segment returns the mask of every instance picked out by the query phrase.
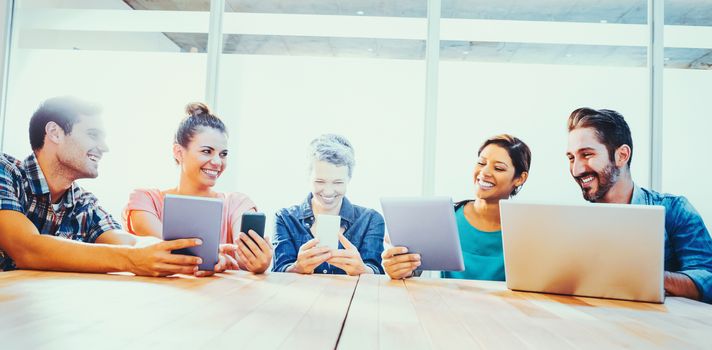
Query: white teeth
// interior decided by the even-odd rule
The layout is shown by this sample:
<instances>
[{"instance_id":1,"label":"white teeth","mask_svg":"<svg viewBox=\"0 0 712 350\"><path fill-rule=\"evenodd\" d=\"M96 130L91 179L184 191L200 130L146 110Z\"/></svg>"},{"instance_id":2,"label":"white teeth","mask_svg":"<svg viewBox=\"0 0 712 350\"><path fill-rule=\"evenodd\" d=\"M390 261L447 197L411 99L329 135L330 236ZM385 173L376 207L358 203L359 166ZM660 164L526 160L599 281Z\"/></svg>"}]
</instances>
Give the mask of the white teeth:
<instances>
[{"instance_id":1,"label":"white teeth","mask_svg":"<svg viewBox=\"0 0 712 350\"><path fill-rule=\"evenodd\" d=\"M201 169L201 171L211 176L216 176L218 175L218 171L216 170L205 169Z\"/></svg>"},{"instance_id":2,"label":"white teeth","mask_svg":"<svg viewBox=\"0 0 712 350\"><path fill-rule=\"evenodd\" d=\"M89 156L88 156L91 161L98 162L99 158L97 156L91 155Z\"/></svg>"},{"instance_id":3,"label":"white teeth","mask_svg":"<svg viewBox=\"0 0 712 350\"><path fill-rule=\"evenodd\" d=\"M582 178L582 183L586 184L592 181L593 181L594 177L593 176L589 176L589 177Z\"/></svg>"},{"instance_id":4,"label":"white teeth","mask_svg":"<svg viewBox=\"0 0 712 350\"><path fill-rule=\"evenodd\" d=\"M486 189L490 189L494 187L494 185L493 183L481 180L478 181L478 186L481 188Z\"/></svg>"}]
</instances>

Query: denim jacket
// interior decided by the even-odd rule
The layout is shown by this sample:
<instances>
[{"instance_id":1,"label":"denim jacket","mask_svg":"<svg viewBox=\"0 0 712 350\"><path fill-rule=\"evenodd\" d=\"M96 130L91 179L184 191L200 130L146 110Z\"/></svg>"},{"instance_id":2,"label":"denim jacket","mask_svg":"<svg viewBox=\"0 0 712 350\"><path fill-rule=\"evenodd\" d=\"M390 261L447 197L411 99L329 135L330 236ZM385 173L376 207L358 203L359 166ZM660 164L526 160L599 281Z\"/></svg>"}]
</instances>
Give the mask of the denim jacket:
<instances>
[{"instance_id":1,"label":"denim jacket","mask_svg":"<svg viewBox=\"0 0 712 350\"><path fill-rule=\"evenodd\" d=\"M699 290L702 302L712 303L712 239L701 217L688 200L684 197L658 193L654 191L635 186L630 204L655 205L662 205L665 209L665 270L684 274L691 278Z\"/></svg>"},{"instance_id":2,"label":"denim jacket","mask_svg":"<svg viewBox=\"0 0 712 350\"><path fill-rule=\"evenodd\" d=\"M344 236L357 248L365 265L370 268L376 273L384 274L381 264L381 254L383 250L384 226L384 218L375 210L351 204L345 196L339 214L341 218L341 227L345 228ZM311 204L312 196L311 192L302 204L280 209L276 214L275 222L276 226L274 237L274 261L272 271L283 272L296 262L298 251L301 246L313 238L309 228L314 224L315 218ZM315 269L314 273L335 274L346 274L342 269L324 262ZM339 241L339 248L343 249L342 245Z\"/></svg>"}]
</instances>

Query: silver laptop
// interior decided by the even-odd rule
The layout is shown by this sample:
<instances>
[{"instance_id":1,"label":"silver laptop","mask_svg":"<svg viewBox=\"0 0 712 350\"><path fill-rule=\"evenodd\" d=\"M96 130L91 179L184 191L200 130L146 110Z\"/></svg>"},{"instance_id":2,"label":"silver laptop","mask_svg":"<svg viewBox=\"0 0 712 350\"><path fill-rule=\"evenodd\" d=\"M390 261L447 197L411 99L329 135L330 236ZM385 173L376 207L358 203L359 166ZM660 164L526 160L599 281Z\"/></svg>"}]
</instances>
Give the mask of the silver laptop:
<instances>
[{"instance_id":1,"label":"silver laptop","mask_svg":"<svg viewBox=\"0 0 712 350\"><path fill-rule=\"evenodd\" d=\"M500 202L506 281L508 289L516 290L619 299L662 303L664 299L663 275L664 271L664 207L620 204L599 204L565 205L523 203L506 200Z\"/></svg>"},{"instance_id":2,"label":"silver laptop","mask_svg":"<svg viewBox=\"0 0 712 350\"><path fill-rule=\"evenodd\" d=\"M417 270L460 271L464 271L464 265L452 200L448 197L402 197L400 198L382 198L381 201L387 230L393 246L402 246L407 247L410 253L419 253L421 257L421 264Z\"/></svg>"}]
</instances>

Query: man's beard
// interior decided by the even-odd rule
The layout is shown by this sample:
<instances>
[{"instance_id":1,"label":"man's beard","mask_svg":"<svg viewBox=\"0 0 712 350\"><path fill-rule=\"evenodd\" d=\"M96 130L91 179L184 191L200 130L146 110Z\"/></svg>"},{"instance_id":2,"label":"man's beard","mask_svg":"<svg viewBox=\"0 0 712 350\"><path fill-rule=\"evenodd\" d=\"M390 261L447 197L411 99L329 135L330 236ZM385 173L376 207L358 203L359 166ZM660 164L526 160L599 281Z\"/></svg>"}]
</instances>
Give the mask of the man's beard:
<instances>
[{"instance_id":1,"label":"man's beard","mask_svg":"<svg viewBox=\"0 0 712 350\"><path fill-rule=\"evenodd\" d=\"M588 190L582 187L582 191L584 199L590 202L597 202L606 195L609 190L615 185L620 174L620 169L616 167L613 163L609 163L603 171L594 173L590 172L577 177L577 180L590 175L594 175L597 179L597 190L593 194L589 194ZM579 183L581 185L580 180Z\"/></svg>"},{"instance_id":2,"label":"man's beard","mask_svg":"<svg viewBox=\"0 0 712 350\"><path fill-rule=\"evenodd\" d=\"M58 158L60 167L57 171L65 176L65 177L74 179L91 178L95 178L99 175L97 169L91 169L91 167L87 165L86 160L80 159L82 158L63 155L60 155Z\"/></svg>"}]
</instances>

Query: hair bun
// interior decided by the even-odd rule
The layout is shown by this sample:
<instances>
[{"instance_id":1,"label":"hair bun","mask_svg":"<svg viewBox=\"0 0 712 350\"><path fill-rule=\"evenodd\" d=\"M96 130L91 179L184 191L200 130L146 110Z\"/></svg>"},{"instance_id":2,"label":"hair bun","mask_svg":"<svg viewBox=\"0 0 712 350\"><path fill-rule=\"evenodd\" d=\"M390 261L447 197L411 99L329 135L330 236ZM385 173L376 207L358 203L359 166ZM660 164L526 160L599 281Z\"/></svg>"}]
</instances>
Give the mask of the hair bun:
<instances>
[{"instance_id":1,"label":"hair bun","mask_svg":"<svg viewBox=\"0 0 712 350\"><path fill-rule=\"evenodd\" d=\"M194 103L189 103L185 108L185 112L190 116L195 116L203 114L210 114L210 110L208 106L205 104L201 102L192 102Z\"/></svg>"}]
</instances>

